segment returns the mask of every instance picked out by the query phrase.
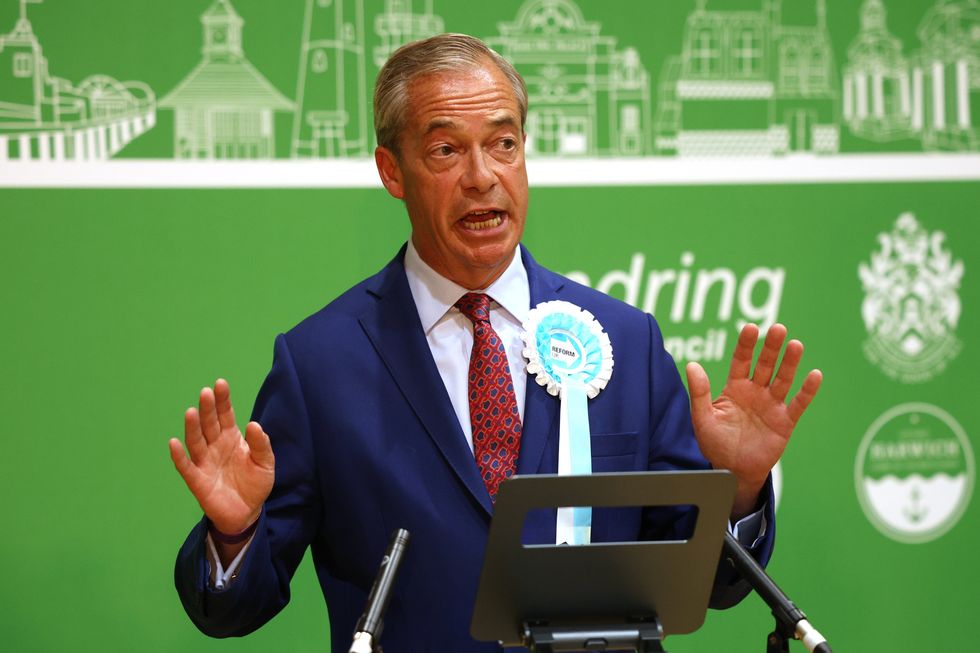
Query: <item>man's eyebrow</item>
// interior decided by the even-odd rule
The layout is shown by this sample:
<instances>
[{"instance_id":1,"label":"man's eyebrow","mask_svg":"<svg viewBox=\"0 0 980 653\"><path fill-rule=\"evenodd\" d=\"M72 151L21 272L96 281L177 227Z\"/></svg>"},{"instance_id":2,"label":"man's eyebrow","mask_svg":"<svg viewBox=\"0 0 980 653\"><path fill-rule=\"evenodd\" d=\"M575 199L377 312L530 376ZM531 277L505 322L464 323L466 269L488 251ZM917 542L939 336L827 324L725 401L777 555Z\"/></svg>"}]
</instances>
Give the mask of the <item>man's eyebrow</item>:
<instances>
[{"instance_id":1,"label":"man's eyebrow","mask_svg":"<svg viewBox=\"0 0 980 653\"><path fill-rule=\"evenodd\" d=\"M439 129L446 128L452 129L456 127L456 123L452 119L446 118L435 118L428 123L427 128L424 133L425 136Z\"/></svg>"},{"instance_id":2,"label":"man's eyebrow","mask_svg":"<svg viewBox=\"0 0 980 653\"><path fill-rule=\"evenodd\" d=\"M445 128L450 129L459 129L458 125L452 118L435 118L428 123L424 135L426 136L437 130ZM490 121L493 127L510 126L517 128L519 125L517 118L509 112L504 112L491 118Z\"/></svg>"},{"instance_id":3,"label":"man's eyebrow","mask_svg":"<svg viewBox=\"0 0 980 653\"><path fill-rule=\"evenodd\" d=\"M494 127L509 126L516 128L520 126L516 116L508 112L491 119Z\"/></svg>"}]
</instances>

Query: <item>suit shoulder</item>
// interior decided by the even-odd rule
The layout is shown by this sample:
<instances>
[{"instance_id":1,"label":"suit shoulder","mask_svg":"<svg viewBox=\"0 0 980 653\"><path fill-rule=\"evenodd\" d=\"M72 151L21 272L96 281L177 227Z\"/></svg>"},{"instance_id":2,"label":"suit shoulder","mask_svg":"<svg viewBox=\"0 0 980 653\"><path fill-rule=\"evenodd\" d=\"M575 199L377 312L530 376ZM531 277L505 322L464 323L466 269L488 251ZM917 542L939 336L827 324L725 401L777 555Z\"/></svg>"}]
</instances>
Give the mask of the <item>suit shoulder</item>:
<instances>
[{"instance_id":1,"label":"suit shoulder","mask_svg":"<svg viewBox=\"0 0 980 653\"><path fill-rule=\"evenodd\" d=\"M291 342L302 341L312 337L322 337L325 332L348 329L357 323L359 318L377 302L377 290L387 281L390 265L383 270L349 288L320 309L302 320L286 333L286 338Z\"/></svg>"}]
</instances>

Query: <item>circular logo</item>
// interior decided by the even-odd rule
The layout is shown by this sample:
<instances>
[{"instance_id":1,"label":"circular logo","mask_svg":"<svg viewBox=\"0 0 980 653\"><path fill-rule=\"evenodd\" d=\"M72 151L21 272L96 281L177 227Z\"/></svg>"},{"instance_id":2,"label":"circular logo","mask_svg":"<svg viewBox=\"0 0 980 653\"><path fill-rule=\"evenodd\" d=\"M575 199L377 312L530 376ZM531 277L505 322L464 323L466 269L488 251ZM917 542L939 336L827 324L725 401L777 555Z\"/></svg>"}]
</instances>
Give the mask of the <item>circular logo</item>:
<instances>
[{"instance_id":1,"label":"circular logo","mask_svg":"<svg viewBox=\"0 0 980 653\"><path fill-rule=\"evenodd\" d=\"M972 494L975 473L973 453L967 436L962 427L951 415L934 405L923 403L910 403L897 406L887 411L873 423L863 437L855 463L855 485L860 504L871 523L887 537L903 543L924 543L940 537L953 527L964 513Z\"/></svg>"},{"instance_id":2,"label":"circular logo","mask_svg":"<svg viewBox=\"0 0 980 653\"><path fill-rule=\"evenodd\" d=\"M583 371L586 363L583 344L575 334L565 331L555 331L550 333L550 362L553 369L562 374L573 375Z\"/></svg>"}]
</instances>

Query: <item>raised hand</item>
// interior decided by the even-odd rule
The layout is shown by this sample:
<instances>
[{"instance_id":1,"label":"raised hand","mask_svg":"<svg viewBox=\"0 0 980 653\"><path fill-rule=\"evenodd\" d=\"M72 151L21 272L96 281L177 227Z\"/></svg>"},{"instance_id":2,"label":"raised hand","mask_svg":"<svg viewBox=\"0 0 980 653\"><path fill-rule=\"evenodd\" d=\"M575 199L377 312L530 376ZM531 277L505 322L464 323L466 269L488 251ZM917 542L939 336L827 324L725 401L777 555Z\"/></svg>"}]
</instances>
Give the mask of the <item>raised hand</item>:
<instances>
[{"instance_id":1,"label":"raised hand","mask_svg":"<svg viewBox=\"0 0 980 653\"><path fill-rule=\"evenodd\" d=\"M775 324L769 330L761 353L752 372L753 353L759 336L758 326L749 324L741 331L731 362L729 375L725 386L718 398L712 401L710 383L704 369L697 363L689 363L686 368L695 434L702 452L714 468L730 470L738 478L738 488L732 517L739 518L751 512L768 474L782 454L796 424L820 387L823 374L818 370L810 370L798 392L787 405L785 400L793 383L803 352L803 345L796 339L788 343L777 373L773 375L787 332L783 325Z\"/></svg>"},{"instance_id":2,"label":"raised hand","mask_svg":"<svg viewBox=\"0 0 980 653\"><path fill-rule=\"evenodd\" d=\"M244 530L258 518L263 504L271 491L274 479L274 456L269 439L257 422L247 424L245 440L236 424L228 383L220 378L213 388L206 387L201 390L198 410L192 407L185 412L185 439L190 458L186 455L179 439L173 438L169 440L170 453L176 468L208 517L217 529L223 533L234 534Z\"/></svg>"}]
</instances>

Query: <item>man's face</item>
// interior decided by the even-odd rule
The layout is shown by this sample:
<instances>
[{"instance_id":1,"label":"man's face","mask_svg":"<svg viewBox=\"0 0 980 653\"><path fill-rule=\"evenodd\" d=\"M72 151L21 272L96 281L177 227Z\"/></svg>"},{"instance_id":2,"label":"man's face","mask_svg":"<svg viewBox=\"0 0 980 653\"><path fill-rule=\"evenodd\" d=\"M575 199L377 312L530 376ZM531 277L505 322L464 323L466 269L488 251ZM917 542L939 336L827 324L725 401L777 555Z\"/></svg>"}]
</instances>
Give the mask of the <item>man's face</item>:
<instances>
[{"instance_id":1,"label":"man's face","mask_svg":"<svg viewBox=\"0 0 980 653\"><path fill-rule=\"evenodd\" d=\"M524 136L520 120L520 110L509 81L489 60L484 66L473 70L422 76L409 85L410 109L400 140L400 157L379 146L375 159L387 190L396 198L404 199L411 223L413 242L422 259L441 275L469 289L483 289L493 282L509 265L524 228L528 200L528 188L524 154Z\"/></svg>"}]
</instances>

